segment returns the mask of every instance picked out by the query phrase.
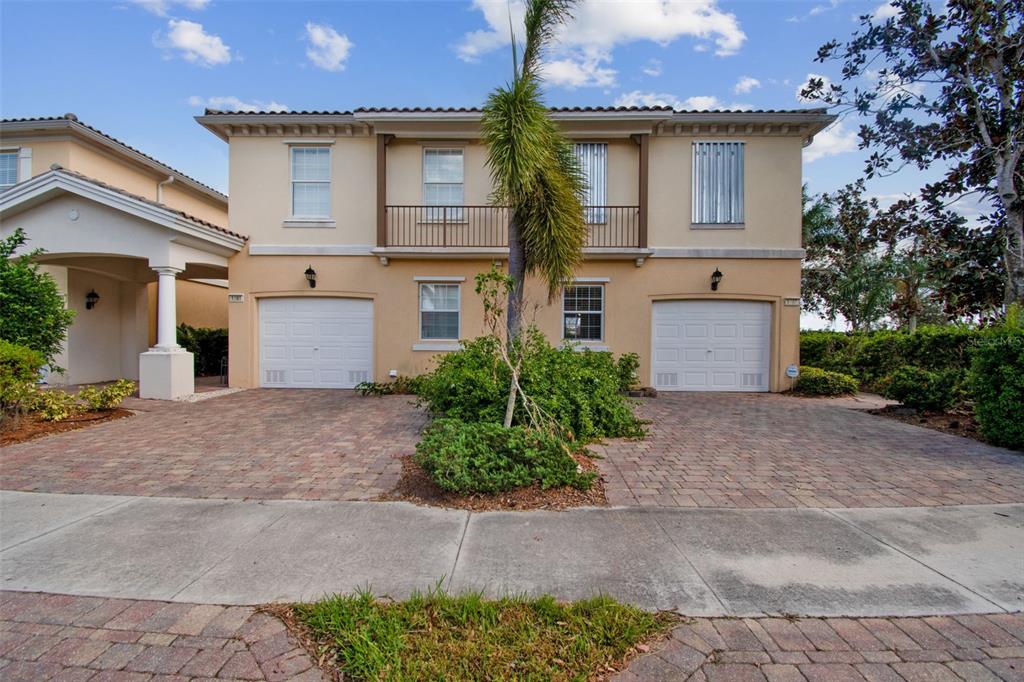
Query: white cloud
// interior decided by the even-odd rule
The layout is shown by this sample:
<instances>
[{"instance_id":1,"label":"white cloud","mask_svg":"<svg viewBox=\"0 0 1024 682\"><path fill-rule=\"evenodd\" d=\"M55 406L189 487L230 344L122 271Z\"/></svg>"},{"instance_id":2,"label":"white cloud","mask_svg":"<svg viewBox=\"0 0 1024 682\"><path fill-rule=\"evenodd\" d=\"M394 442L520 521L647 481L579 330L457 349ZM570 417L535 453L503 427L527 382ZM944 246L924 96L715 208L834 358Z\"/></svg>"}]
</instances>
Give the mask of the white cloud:
<instances>
[{"instance_id":1,"label":"white cloud","mask_svg":"<svg viewBox=\"0 0 1024 682\"><path fill-rule=\"evenodd\" d=\"M810 163L822 158L853 151L857 149L857 135L855 131L846 130L844 121L840 120L816 135L811 145L803 149L803 159L805 163Z\"/></svg>"},{"instance_id":2,"label":"white cloud","mask_svg":"<svg viewBox=\"0 0 1024 682\"><path fill-rule=\"evenodd\" d=\"M551 62L560 64L555 71L563 78L562 84L571 87L594 86L605 87L614 82L615 72L609 66L616 46L636 41L651 41L664 46L683 36L714 42L718 56L734 55L747 39L734 14L722 11L715 0L635 0L631 2L606 2L591 0L577 6L572 21L560 30L550 55ZM478 60L482 55L509 45L510 16L519 42L522 38L524 9L523 0L473 0L473 6L482 13L488 27L467 33L456 47L459 59L470 62Z\"/></svg>"},{"instance_id":3,"label":"white cloud","mask_svg":"<svg viewBox=\"0 0 1024 682\"><path fill-rule=\"evenodd\" d=\"M748 76L742 76L737 82L734 88L734 93L739 94L743 94L751 92L755 88L761 87L761 83L758 79Z\"/></svg>"},{"instance_id":4,"label":"white cloud","mask_svg":"<svg viewBox=\"0 0 1024 682\"><path fill-rule=\"evenodd\" d=\"M798 23L831 11L835 9L841 4L842 0L830 0L825 4L814 5L806 14L790 16L786 21L792 23Z\"/></svg>"},{"instance_id":5,"label":"white cloud","mask_svg":"<svg viewBox=\"0 0 1024 682\"><path fill-rule=\"evenodd\" d=\"M254 100L246 101L234 96L213 96L209 97L191 96L188 101L190 106L207 108L225 111L256 112L261 111L288 111L291 109L286 105L273 100L269 101Z\"/></svg>"},{"instance_id":6,"label":"white cloud","mask_svg":"<svg viewBox=\"0 0 1024 682\"><path fill-rule=\"evenodd\" d=\"M646 76L656 77L661 75L663 71L663 64L661 60L657 59L650 59L641 70Z\"/></svg>"},{"instance_id":7,"label":"white cloud","mask_svg":"<svg viewBox=\"0 0 1024 682\"><path fill-rule=\"evenodd\" d=\"M306 22L306 38L309 43L305 54L317 67L330 71L342 71L345 67L345 62L353 45L346 35L339 34L331 25Z\"/></svg>"},{"instance_id":8,"label":"white cloud","mask_svg":"<svg viewBox=\"0 0 1024 682\"><path fill-rule=\"evenodd\" d=\"M644 92L638 90L621 94L614 102L615 106L634 107L648 107L667 106L677 110L719 110L723 109L736 110L748 110L752 108L750 104L734 103L727 104L714 96L692 96L684 100L668 93Z\"/></svg>"},{"instance_id":9,"label":"white cloud","mask_svg":"<svg viewBox=\"0 0 1024 682\"><path fill-rule=\"evenodd\" d=\"M580 87L609 87L615 85L617 71L602 65L611 62L611 57L607 53L589 50L567 55L563 58L550 60L544 63L541 69L544 79L555 85L573 89Z\"/></svg>"},{"instance_id":10,"label":"white cloud","mask_svg":"<svg viewBox=\"0 0 1024 682\"><path fill-rule=\"evenodd\" d=\"M809 73L808 72L806 80L796 88L795 95L797 100L804 103L811 102L817 102L818 100L803 97L801 94L809 85L811 79L820 79L823 83L823 90L827 92L832 87L832 81L827 77L819 74Z\"/></svg>"},{"instance_id":11,"label":"white cloud","mask_svg":"<svg viewBox=\"0 0 1024 682\"><path fill-rule=\"evenodd\" d=\"M899 9L890 3L886 2L878 6L874 11L872 15L872 18L877 21L883 21L889 18L895 17L899 15Z\"/></svg>"},{"instance_id":12,"label":"white cloud","mask_svg":"<svg viewBox=\"0 0 1024 682\"><path fill-rule=\"evenodd\" d=\"M187 9L196 11L205 9L209 4L210 0L128 0L133 4L138 6L154 14L165 18L172 6L180 6Z\"/></svg>"},{"instance_id":13,"label":"white cloud","mask_svg":"<svg viewBox=\"0 0 1024 682\"><path fill-rule=\"evenodd\" d=\"M166 36L158 36L157 41L158 46L178 50L185 60L205 66L211 66L229 63L232 59L230 47L225 44L219 36L207 33L200 23L184 20L170 19L168 23L168 31Z\"/></svg>"}]
</instances>

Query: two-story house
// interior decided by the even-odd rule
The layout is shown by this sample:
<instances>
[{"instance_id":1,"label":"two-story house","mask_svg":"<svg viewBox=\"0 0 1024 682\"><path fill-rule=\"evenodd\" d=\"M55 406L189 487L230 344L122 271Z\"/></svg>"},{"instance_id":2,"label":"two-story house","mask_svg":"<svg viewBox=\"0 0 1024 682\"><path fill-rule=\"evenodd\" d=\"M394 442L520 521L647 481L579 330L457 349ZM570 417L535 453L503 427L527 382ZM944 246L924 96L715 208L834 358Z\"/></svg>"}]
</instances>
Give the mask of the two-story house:
<instances>
[{"instance_id":1,"label":"two-story house","mask_svg":"<svg viewBox=\"0 0 1024 682\"><path fill-rule=\"evenodd\" d=\"M53 277L75 315L62 355L55 360L65 371L50 376L50 383L83 384L123 378L140 379L142 396L168 398L193 393L192 358L176 345L175 326L180 321L196 326L227 327L227 258L241 248L245 238L227 231L227 196L67 114L63 117L0 120L0 237L7 237L20 227L28 237L27 249L44 249L38 260Z\"/></svg>"},{"instance_id":2,"label":"two-story house","mask_svg":"<svg viewBox=\"0 0 1024 682\"><path fill-rule=\"evenodd\" d=\"M456 349L460 340L484 333L482 304L474 292L473 276L507 257L508 209L489 205L490 180L479 135L479 109L359 109L353 112L232 113L208 111L196 120L230 145L229 228L249 236L247 245L229 259L230 383L242 387L351 387L361 381L424 372L436 354ZM790 387L789 368L798 362L801 247L801 151L833 118L821 110L722 112L680 112L665 108L562 108L551 111L573 142L590 186L585 200L589 229L584 265L552 305L539 286L528 287L528 296L538 305L535 322L552 341L641 356L641 381L662 390L777 391Z\"/></svg>"}]
</instances>

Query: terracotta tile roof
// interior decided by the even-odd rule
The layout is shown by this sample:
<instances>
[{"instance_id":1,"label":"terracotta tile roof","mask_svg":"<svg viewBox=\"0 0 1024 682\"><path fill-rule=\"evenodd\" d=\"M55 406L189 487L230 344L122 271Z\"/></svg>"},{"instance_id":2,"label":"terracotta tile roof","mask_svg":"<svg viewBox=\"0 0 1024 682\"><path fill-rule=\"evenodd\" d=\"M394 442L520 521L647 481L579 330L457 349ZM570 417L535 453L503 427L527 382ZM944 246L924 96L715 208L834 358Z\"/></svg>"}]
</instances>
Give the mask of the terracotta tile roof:
<instances>
[{"instance_id":1,"label":"terracotta tile roof","mask_svg":"<svg viewBox=\"0 0 1024 682\"><path fill-rule=\"evenodd\" d=\"M344 116L356 114L395 113L481 113L482 109L478 107L359 107L352 111L244 111L224 111L213 109L206 109L205 116L225 115L236 116L240 115L311 116ZM550 111L557 113L616 113L639 112L690 114L708 113L720 114L825 114L827 110L822 108L787 109L729 110L677 110L667 106L576 106L572 107L550 107Z\"/></svg>"},{"instance_id":2,"label":"terracotta tile roof","mask_svg":"<svg viewBox=\"0 0 1024 682\"><path fill-rule=\"evenodd\" d=\"M147 154L100 130L80 121L74 113L68 113L62 116L52 117L12 118L0 120L0 126L12 123L51 122L66 121L72 126L77 125L101 136L110 142L137 154L175 174L199 186L227 202L228 196L211 187Z\"/></svg>"},{"instance_id":3,"label":"terracotta tile roof","mask_svg":"<svg viewBox=\"0 0 1024 682\"><path fill-rule=\"evenodd\" d=\"M157 207L175 214L190 221L213 229L246 242L248 237L175 208L130 192L102 181L62 167L54 163L51 167L52 172L58 173L74 177L94 185L117 193L124 196L151 206Z\"/></svg>"}]
</instances>

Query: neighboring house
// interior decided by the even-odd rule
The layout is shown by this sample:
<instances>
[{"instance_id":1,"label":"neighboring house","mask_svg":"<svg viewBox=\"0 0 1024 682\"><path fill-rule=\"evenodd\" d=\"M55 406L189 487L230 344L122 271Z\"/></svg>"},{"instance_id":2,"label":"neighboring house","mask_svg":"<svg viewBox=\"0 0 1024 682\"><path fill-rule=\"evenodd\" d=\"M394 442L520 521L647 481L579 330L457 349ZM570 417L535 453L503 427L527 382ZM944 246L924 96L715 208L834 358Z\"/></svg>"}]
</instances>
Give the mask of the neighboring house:
<instances>
[{"instance_id":1,"label":"neighboring house","mask_svg":"<svg viewBox=\"0 0 1024 682\"><path fill-rule=\"evenodd\" d=\"M227 230L227 196L79 121L72 113L58 118L3 120L0 124L0 237L23 227L29 239L28 248L44 248L40 260L67 297L67 305L76 313L60 363L67 373L51 377L50 382L80 384L122 378L140 379L143 397L176 397L193 391L192 356L176 346L175 325L180 321L199 326L227 326L227 259L241 249L244 238Z\"/></svg>"},{"instance_id":2,"label":"neighboring house","mask_svg":"<svg viewBox=\"0 0 1024 682\"><path fill-rule=\"evenodd\" d=\"M458 348L458 341L484 333L482 304L474 292L474 275L507 258L507 209L487 205L491 185L479 136L479 109L361 109L351 112L233 113L210 111L196 120L230 145L230 229L250 236L247 244L229 259L230 384L241 387L351 387L361 381L424 372L436 354ZM786 369L798 363L801 248L801 151L833 118L823 111L675 112L666 108L563 108L552 112L575 145L589 183L586 214L590 223L585 262L558 302L538 308L535 321L548 337L588 348L640 354L642 382L663 390L780 391L792 385ZM546 293L534 282L527 293L535 303L546 304Z\"/></svg>"}]
</instances>

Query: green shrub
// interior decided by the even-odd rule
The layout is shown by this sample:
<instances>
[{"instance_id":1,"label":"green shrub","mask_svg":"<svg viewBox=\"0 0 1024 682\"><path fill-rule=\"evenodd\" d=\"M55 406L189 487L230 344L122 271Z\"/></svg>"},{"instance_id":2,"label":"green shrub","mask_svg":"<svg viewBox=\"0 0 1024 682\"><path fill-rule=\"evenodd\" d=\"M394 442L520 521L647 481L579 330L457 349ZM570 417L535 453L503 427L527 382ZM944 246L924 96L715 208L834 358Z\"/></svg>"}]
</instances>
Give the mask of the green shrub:
<instances>
[{"instance_id":1,"label":"green shrub","mask_svg":"<svg viewBox=\"0 0 1024 682\"><path fill-rule=\"evenodd\" d=\"M427 428L421 441L417 444L414 459L443 490L459 493L492 493L526 486L538 482L545 488L568 485L581 489L588 489L596 475L592 472L580 472L577 463L570 454L567 444L555 437L517 426L505 429L501 424L487 422L469 423L454 419L438 419Z\"/></svg>"},{"instance_id":2,"label":"green shrub","mask_svg":"<svg viewBox=\"0 0 1024 682\"><path fill-rule=\"evenodd\" d=\"M13 415L21 411L34 392L40 369L46 361L43 354L26 347L0 339L0 418Z\"/></svg>"},{"instance_id":3,"label":"green shrub","mask_svg":"<svg viewBox=\"0 0 1024 682\"><path fill-rule=\"evenodd\" d=\"M60 292L55 281L48 273L41 271L35 260L42 250L23 251L22 247L26 244L27 238L22 228L16 228L12 234L0 240L0 338L32 349L43 355L44 363L49 363L53 372L61 369L54 364L54 359L62 351L68 328L74 316L74 311L67 309L64 296Z\"/></svg>"},{"instance_id":4,"label":"green shrub","mask_svg":"<svg viewBox=\"0 0 1024 682\"><path fill-rule=\"evenodd\" d=\"M128 397L133 394L136 389L136 383L130 380L122 379L101 388L94 386L85 386L79 391L78 398L83 401L89 410L104 411L115 409Z\"/></svg>"},{"instance_id":5,"label":"green shrub","mask_svg":"<svg viewBox=\"0 0 1024 682\"><path fill-rule=\"evenodd\" d=\"M629 401L621 393L623 377L631 372L632 357L616 362L610 353L551 346L539 331L531 330L520 345L523 355L520 383L527 395L575 439L588 440L604 437L638 437L643 435L643 427L632 411ZM505 414L511 373L500 357L498 343L493 337L481 337L463 344L463 349L443 356L434 371L423 377L419 390L420 398L434 417L446 417L469 422L502 422ZM524 416L519 405L512 424L524 424Z\"/></svg>"},{"instance_id":6,"label":"green shrub","mask_svg":"<svg viewBox=\"0 0 1024 682\"><path fill-rule=\"evenodd\" d=\"M882 382L884 397L899 401L902 405L921 411L944 411L951 407L959 398L962 373L959 369L949 369L938 371L931 371L912 366L905 366L898 369Z\"/></svg>"},{"instance_id":7,"label":"green shrub","mask_svg":"<svg viewBox=\"0 0 1024 682\"><path fill-rule=\"evenodd\" d=\"M1024 326L1021 321L1019 308L1014 307L1003 324L983 332L974 350L969 378L970 391L974 402L974 409L983 435L994 444L1024 450Z\"/></svg>"},{"instance_id":8,"label":"green shrub","mask_svg":"<svg viewBox=\"0 0 1024 682\"><path fill-rule=\"evenodd\" d=\"M44 421L61 421L82 412L84 408L75 395L60 389L53 388L44 390L36 390L30 400L29 410L37 413Z\"/></svg>"},{"instance_id":9,"label":"green shrub","mask_svg":"<svg viewBox=\"0 0 1024 682\"><path fill-rule=\"evenodd\" d=\"M639 387L640 383L638 375L639 363L639 355L635 353L626 353L620 356L616 364L619 376L619 391L626 392Z\"/></svg>"},{"instance_id":10,"label":"green shrub","mask_svg":"<svg viewBox=\"0 0 1024 682\"><path fill-rule=\"evenodd\" d=\"M220 328L198 328L183 324L179 324L177 331L177 342L186 350L194 354L194 370L196 376L215 376L221 374L221 360L228 357L228 330Z\"/></svg>"},{"instance_id":11,"label":"green shrub","mask_svg":"<svg viewBox=\"0 0 1024 682\"><path fill-rule=\"evenodd\" d=\"M403 376L399 376L388 382L362 382L356 385L355 390L360 394L365 396L370 395L374 396L393 395L419 395L420 390L423 380L423 376L415 376L411 377Z\"/></svg>"},{"instance_id":12,"label":"green shrub","mask_svg":"<svg viewBox=\"0 0 1024 682\"><path fill-rule=\"evenodd\" d=\"M854 394L858 389L858 384L854 378L842 373L819 369L821 368L801 366L799 375L793 388L794 392L806 395L836 396Z\"/></svg>"}]
</instances>

